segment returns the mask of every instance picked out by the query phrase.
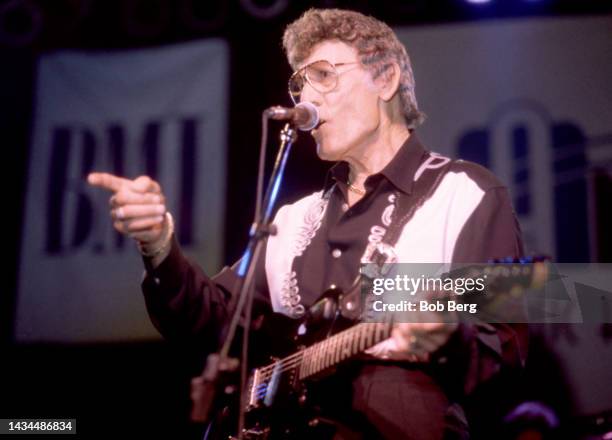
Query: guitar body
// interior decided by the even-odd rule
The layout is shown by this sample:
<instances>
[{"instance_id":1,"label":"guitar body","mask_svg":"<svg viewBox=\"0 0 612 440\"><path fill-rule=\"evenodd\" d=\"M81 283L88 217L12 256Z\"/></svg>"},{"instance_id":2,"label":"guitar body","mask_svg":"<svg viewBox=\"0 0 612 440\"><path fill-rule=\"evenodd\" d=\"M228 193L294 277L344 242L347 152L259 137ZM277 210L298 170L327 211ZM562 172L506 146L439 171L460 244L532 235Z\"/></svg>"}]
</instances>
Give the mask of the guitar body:
<instances>
[{"instance_id":1,"label":"guitar body","mask_svg":"<svg viewBox=\"0 0 612 440\"><path fill-rule=\"evenodd\" d=\"M253 365L265 365L254 370L247 384L245 408L245 430L243 437L247 439L314 438L321 440L332 438L337 429L345 429L342 423L321 410L317 396L332 386L337 386L337 377L331 377L339 367L331 365L304 380L300 376L300 353L307 347L311 347L355 325L354 314L341 308L349 296L335 289L325 292L311 308L305 319L293 319L278 313L267 314L252 334L250 360ZM235 399L217 412L207 438L216 439L228 439L228 432L234 432L237 424L237 403ZM265 346L266 352L260 351Z\"/></svg>"}]
</instances>

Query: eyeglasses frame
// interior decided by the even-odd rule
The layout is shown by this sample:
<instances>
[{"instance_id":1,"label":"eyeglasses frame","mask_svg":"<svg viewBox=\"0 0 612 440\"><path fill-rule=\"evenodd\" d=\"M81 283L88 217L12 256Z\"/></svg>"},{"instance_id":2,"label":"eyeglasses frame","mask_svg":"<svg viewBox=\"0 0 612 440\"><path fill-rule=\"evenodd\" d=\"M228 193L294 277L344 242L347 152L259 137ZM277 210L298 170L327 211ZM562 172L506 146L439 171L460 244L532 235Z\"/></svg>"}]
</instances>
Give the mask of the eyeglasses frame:
<instances>
[{"instance_id":1,"label":"eyeglasses frame","mask_svg":"<svg viewBox=\"0 0 612 440\"><path fill-rule=\"evenodd\" d=\"M349 70L342 72L338 72L337 67L354 64L361 64L361 61L348 62L332 63L329 61L324 59L320 59L307 64L294 72L290 77L288 81L288 91L291 98L294 104L297 105L296 99L296 95L291 91L290 85L295 76L299 75L301 71L302 72L309 67L315 64L323 61L331 65L334 70L336 82L333 88L324 92L319 90L318 88L313 85L308 76L304 74L303 76L308 83L312 88L320 93L326 93L333 90L337 87L338 83L338 78L341 73L349 72ZM302 93L303 89L303 85L302 87L298 96Z\"/></svg>"}]
</instances>

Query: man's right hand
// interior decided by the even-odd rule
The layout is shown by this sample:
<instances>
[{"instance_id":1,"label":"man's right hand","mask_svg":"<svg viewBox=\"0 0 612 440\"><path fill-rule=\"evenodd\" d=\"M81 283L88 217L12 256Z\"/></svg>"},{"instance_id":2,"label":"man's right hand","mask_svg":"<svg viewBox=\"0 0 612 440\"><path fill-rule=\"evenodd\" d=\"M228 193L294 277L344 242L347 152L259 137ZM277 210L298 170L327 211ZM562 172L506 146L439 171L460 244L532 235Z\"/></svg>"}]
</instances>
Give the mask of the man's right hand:
<instances>
[{"instance_id":1,"label":"man's right hand","mask_svg":"<svg viewBox=\"0 0 612 440\"><path fill-rule=\"evenodd\" d=\"M166 234L163 233L167 227L165 198L158 183L147 176L141 176L133 180L120 177L108 173L94 172L89 174L87 180L90 185L108 190L112 193L109 201L111 209L110 213L113 221L113 225L116 230L136 240L142 249L156 249L163 245L162 241L167 240Z\"/></svg>"}]
</instances>

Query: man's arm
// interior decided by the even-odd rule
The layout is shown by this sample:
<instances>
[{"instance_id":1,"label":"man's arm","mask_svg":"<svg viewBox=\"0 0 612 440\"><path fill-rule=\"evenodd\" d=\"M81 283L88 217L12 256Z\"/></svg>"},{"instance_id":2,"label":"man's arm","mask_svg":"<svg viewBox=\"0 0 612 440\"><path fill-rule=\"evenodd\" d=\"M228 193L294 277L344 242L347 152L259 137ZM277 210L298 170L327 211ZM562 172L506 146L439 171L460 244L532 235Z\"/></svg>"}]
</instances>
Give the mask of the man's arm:
<instances>
[{"instance_id":1,"label":"man's arm","mask_svg":"<svg viewBox=\"0 0 612 440\"><path fill-rule=\"evenodd\" d=\"M477 385L487 381L497 374L512 373L522 369L526 360L528 340L526 324L483 323L469 325L462 323L444 347L439 350L435 358L449 361L449 372L463 383L463 393L468 394L473 392ZM498 186L487 190L480 203L463 227L456 244L453 256L453 263L484 263L497 258L524 256L520 229L506 187Z\"/></svg>"},{"instance_id":2,"label":"man's arm","mask_svg":"<svg viewBox=\"0 0 612 440\"><path fill-rule=\"evenodd\" d=\"M95 173L88 175L88 182L93 186L102 188L112 193L109 201L114 228L119 232L135 240L144 260L146 271L142 286L148 311L153 323L165 338L188 340L205 340L216 345L220 334L230 313L229 306L238 278L234 270L227 267L213 278L208 277L197 265L192 263L181 251L174 233L172 216L167 212L164 195L159 184L147 176L141 176L132 180L106 173ZM268 299L262 257L258 263L256 281L255 304L265 310Z\"/></svg>"},{"instance_id":3,"label":"man's arm","mask_svg":"<svg viewBox=\"0 0 612 440\"><path fill-rule=\"evenodd\" d=\"M199 266L190 261L182 252L176 239L173 235L169 252L166 258L154 268L150 260L144 257L146 272L141 286L151 321L166 339L217 339L221 330L228 322L231 315L230 304L232 296L236 292L239 279L235 270L237 264L232 267L226 267L214 277L207 276ZM254 307L254 316L268 311L269 307L264 270L264 253L261 253L256 268Z\"/></svg>"}]
</instances>

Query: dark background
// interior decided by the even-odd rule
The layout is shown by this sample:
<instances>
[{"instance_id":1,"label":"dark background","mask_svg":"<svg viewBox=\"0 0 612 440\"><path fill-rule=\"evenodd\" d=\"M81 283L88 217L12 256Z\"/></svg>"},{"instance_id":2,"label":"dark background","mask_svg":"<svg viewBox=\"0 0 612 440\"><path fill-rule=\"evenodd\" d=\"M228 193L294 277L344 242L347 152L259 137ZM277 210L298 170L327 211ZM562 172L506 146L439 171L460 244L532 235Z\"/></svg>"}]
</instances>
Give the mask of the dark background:
<instances>
[{"instance_id":1,"label":"dark background","mask_svg":"<svg viewBox=\"0 0 612 440\"><path fill-rule=\"evenodd\" d=\"M532 16L559 16L612 13L612 2L591 0L495 1L485 5L473 5L461 0L293 1L275 12L274 7L285 3L272 0L229 1L149 0L105 1L101 0L0 1L0 131L4 157L4 221L3 248L8 255L4 263L7 270L0 300L0 417L64 417L77 418L81 437L119 437L122 430L137 438L155 434L163 438L181 438L191 429L187 426L189 377L197 373L197 365L183 347L169 345L165 342L85 345L18 345L13 343L16 279L23 212L30 127L33 110L36 60L40 54L60 49L73 48L99 51L148 47L209 37L222 37L229 42L231 63L227 200L240 200L226 206L225 262L237 260L244 247L251 218L262 109L274 104L289 105L285 83L291 72L284 59L280 42L284 26L297 17L309 6L350 8L373 15L392 25L415 25ZM299 140L291 158L281 201L320 187L327 165L317 161L311 140L304 137ZM554 360L547 362L532 365L532 378L545 373L548 384L534 380L525 395L549 402L570 425L569 406L563 383L555 379ZM602 224L600 238L609 242L607 228ZM276 124L272 127L270 144L276 143ZM607 185L600 196L609 200L610 192ZM258 9L265 18L249 10L248 4Z\"/></svg>"}]
</instances>

